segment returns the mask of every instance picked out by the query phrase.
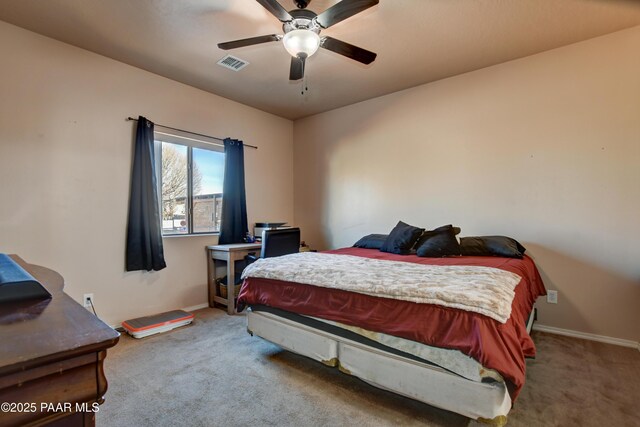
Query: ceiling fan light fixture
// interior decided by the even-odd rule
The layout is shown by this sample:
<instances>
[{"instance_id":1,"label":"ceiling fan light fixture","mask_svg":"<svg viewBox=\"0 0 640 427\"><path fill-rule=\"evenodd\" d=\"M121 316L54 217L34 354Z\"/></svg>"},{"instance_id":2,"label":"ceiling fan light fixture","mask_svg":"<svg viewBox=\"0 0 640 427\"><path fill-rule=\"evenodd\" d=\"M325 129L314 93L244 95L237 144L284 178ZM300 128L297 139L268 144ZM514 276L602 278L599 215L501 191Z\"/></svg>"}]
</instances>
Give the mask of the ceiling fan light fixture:
<instances>
[{"instance_id":1,"label":"ceiling fan light fixture","mask_svg":"<svg viewBox=\"0 0 640 427\"><path fill-rule=\"evenodd\" d=\"M294 57L299 57L302 53L304 57L309 57L317 51L320 45L321 40L319 36L316 32L306 29L296 29L285 34L283 38L283 43L286 50Z\"/></svg>"}]
</instances>

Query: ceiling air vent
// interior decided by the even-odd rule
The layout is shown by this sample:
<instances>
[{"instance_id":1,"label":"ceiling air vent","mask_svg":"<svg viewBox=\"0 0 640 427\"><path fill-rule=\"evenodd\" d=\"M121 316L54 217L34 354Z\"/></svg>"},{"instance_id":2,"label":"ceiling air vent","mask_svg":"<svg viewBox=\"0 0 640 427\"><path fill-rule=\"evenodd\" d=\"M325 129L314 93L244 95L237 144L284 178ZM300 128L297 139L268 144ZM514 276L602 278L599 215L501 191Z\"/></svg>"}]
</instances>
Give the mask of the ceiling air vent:
<instances>
[{"instance_id":1,"label":"ceiling air vent","mask_svg":"<svg viewBox=\"0 0 640 427\"><path fill-rule=\"evenodd\" d=\"M241 59L231 55L226 55L216 63L219 65L237 72L249 64L247 61Z\"/></svg>"}]
</instances>

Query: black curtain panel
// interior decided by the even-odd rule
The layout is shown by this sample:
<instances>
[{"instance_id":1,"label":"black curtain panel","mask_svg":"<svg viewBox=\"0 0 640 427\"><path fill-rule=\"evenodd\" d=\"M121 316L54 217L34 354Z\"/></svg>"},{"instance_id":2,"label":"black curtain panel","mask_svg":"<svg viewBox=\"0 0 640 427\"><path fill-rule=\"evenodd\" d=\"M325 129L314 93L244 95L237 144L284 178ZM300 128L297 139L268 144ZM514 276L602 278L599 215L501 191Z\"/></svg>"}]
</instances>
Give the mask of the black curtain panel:
<instances>
[{"instance_id":1,"label":"black curtain panel","mask_svg":"<svg viewBox=\"0 0 640 427\"><path fill-rule=\"evenodd\" d=\"M126 271L147 270L145 271L160 270L166 267L164 258L161 225L160 207L155 169L154 142L154 124L140 115L137 125L131 181L126 253Z\"/></svg>"},{"instance_id":2,"label":"black curtain panel","mask_svg":"<svg viewBox=\"0 0 640 427\"><path fill-rule=\"evenodd\" d=\"M227 138L224 140L225 160L221 222L221 227L219 239L219 244L242 243L248 231L248 227L245 186L244 165L244 150L242 141Z\"/></svg>"}]
</instances>

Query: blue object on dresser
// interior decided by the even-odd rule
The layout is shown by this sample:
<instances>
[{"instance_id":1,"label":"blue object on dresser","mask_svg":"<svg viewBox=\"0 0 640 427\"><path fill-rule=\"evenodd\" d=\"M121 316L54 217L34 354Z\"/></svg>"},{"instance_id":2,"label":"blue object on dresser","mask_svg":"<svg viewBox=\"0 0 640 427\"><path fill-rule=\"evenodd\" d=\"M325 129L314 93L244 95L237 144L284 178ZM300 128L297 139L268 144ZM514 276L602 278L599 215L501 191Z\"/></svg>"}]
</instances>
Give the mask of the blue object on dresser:
<instances>
[{"instance_id":1,"label":"blue object on dresser","mask_svg":"<svg viewBox=\"0 0 640 427\"><path fill-rule=\"evenodd\" d=\"M51 294L30 274L6 254L0 254L0 303L26 300L51 298Z\"/></svg>"}]
</instances>

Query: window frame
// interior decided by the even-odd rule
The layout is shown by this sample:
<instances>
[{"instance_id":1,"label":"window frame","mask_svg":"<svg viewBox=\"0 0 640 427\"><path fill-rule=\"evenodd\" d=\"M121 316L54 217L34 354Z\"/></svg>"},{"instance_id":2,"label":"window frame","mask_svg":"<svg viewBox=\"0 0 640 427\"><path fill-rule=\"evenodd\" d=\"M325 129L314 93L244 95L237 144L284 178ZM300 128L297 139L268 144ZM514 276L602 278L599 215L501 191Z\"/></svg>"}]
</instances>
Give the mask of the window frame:
<instances>
[{"instance_id":1,"label":"window frame","mask_svg":"<svg viewBox=\"0 0 640 427\"><path fill-rule=\"evenodd\" d=\"M187 220L187 233L174 233L166 234L161 225L162 238L167 238L193 236L220 235L220 231L204 231L200 232L194 231L193 210L193 148L217 152L224 154L224 145L212 138L203 137L199 139L194 138L185 132L172 130L171 133L154 130L154 162L156 170L156 176L160 217L162 222L163 209L162 186L162 142L167 143L174 144L186 147L187 151L187 191L185 205L185 216ZM215 210L216 202L215 197L213 200ZM221 194L224 201L224 193L221 193Z\"/></svg>"}]
</instances>

